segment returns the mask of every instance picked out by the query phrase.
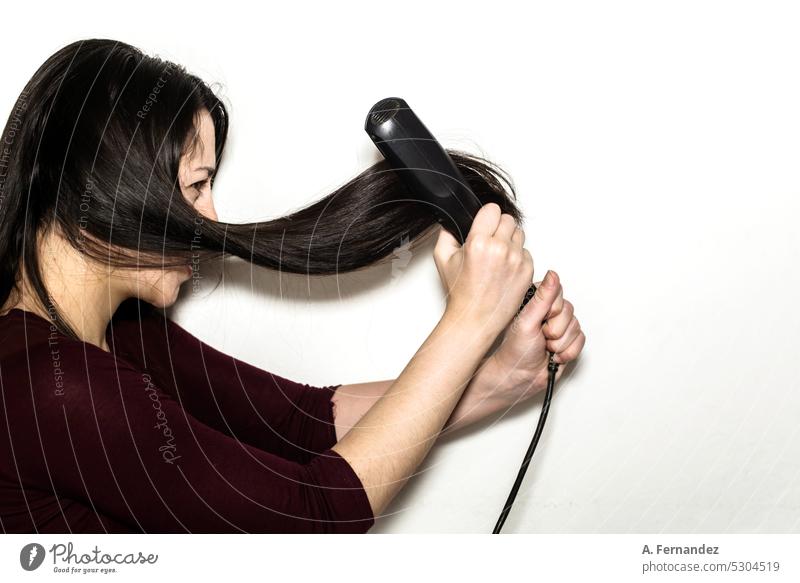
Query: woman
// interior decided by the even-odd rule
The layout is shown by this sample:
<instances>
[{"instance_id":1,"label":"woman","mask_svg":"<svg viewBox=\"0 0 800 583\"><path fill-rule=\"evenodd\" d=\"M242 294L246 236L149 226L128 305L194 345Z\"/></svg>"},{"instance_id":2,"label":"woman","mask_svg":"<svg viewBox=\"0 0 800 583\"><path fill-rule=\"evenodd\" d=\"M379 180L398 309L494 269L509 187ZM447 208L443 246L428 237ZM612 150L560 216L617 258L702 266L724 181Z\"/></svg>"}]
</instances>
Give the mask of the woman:
<instances>
[{"instance_id":1,"label":"woman","mask_svg":"<svg viewBox=\"0 0 800 583\"><path fill-rule=\"evenodd\" d=\"M465 425L528 398L546 386L548 350L563 364L576 359L586 340L555 274L550 272L534 298L516 319L515 313L532 278L533 263L517 223L522 218L495 167L466 154L450 152L483 203L463 248L448 232L440 229L433 257L449 294L443 317L397 379L368 383L314 387L283 378L214 350L165 317L163 309L175 302L180 285L207 261L230 254L272 269L315 276L362 269L386 259L401 239L423 240L437 223L430 211L410 200L384 161L375 165L322 200L286 217L262 223L234 224L217 221L211 188L223 154L228 128L227 110L205 83L178 66L116 41L91 39L70 44L47 59L23 90L6 124L0 158L0 386L3 402L0 432L0 521L5 532L366 532L423 459L441 430Z\"/></svg>"}]
</instances>

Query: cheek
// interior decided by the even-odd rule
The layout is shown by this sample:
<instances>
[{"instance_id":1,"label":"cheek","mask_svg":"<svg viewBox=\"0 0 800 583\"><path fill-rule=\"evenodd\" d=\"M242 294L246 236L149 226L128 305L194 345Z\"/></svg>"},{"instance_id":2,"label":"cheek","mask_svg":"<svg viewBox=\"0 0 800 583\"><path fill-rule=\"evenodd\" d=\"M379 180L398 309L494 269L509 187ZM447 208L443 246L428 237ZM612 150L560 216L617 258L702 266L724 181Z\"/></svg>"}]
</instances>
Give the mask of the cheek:
<instances>
[{"instance_id":1,"label":"cheek","mask_svg":"<svg viewBox=\"0 0 800 583\"><path fill-rule=\"evenodd\" d=\"M132 292L137 294L143 298L149 298L165 294L170 296L176 287L180 284L179 276L175 273L171 271L153 270L144 270L138 272L134 282Z\"/></svg>"},{"instance_id":2,"label":"cheek","mask_svg":"<svg viewBox=\"0 0 800 583\"><path fill-rule=\"evenodd\" d=\"M142 270L144 271L139 271L136 279L139 286L144 289L154 288L158 288L162 285L164 278L164 272L160 270Z\"/></svg>"}]
</instances>

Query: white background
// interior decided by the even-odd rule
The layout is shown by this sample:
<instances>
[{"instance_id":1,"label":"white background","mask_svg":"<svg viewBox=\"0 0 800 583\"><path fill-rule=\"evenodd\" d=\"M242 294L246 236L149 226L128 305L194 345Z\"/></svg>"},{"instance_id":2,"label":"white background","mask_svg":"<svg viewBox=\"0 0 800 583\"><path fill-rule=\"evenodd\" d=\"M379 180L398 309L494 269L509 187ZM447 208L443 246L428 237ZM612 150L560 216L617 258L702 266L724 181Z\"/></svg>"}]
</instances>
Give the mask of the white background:
<instances>
[{"instance_id":1,"label":"white background","mask_svg":"<svg viewBox=\"0 0 800 583\"><path fill-rule=\"evenodd\" d=\"M524 226L538 281L549 268L557 271L588 339L582 355L560 380L541 442L504 532L538 533L800 532L800 396L798 392L798 195L800 191L800 12L792 2L406 2L349 2L276 4L197 2L175 6L165 2L36 4L13 3L3 7L1 110L6 117L25 82L50 54L72 41L94 37L114 38L182 64L209 82L222 82L234 125L214 196L221 219L233 222L276 218L322 197L380 158L362 127L368 109L382 97L402 96L444 145L486 155L512 174L527 221ZM445 304L430 246L395 275L386 269L310 282L232 261L220 286L184 295L172 314L175 320L214 346L280 375L317 385L390 379L398 375L440 317ZM540 399L442 440L371 532L490 532L510 488L538 418Z\"/></svg>"}]
</instances>

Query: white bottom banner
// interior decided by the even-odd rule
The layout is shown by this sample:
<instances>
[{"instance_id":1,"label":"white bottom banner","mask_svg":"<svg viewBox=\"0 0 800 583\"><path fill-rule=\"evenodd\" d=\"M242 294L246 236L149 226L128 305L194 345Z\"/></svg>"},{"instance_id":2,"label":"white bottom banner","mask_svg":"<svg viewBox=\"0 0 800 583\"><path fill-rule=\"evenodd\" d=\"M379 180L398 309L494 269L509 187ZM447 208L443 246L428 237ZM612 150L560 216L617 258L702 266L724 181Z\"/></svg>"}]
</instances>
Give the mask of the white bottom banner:
<instances>
[{"instance_id":1,"label":"white bottom banner","mask_svg":"<svg viewBox=\"0 0 800 583\"><path fill-rule=\"evenodd\" d=\"M776 535L722 534L718 535L580 534L446 535L423 534L415 535L0 535L0 582L64 580L81 581L172 581L188 575L233 580L258 573L260 580L279 580L362 581L401 582L460 579L466 577L471 581L643 581L650 580L771 582L800 580L800 534Z\"/></svg>"}]
</instances>

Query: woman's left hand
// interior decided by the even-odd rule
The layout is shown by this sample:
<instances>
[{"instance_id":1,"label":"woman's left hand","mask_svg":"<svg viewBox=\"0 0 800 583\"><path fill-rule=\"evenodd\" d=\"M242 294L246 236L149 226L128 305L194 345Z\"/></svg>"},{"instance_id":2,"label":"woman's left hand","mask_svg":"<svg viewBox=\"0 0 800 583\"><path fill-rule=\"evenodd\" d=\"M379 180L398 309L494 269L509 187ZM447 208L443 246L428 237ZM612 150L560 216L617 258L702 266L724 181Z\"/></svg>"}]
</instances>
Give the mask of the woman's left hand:
<instances>
[{"instance_id":1,"label":"woman's left hand","mask_svg":"<svg viewBox=\"0 0 800 583\"><path fill-rule=\"evenodd\" d=\"M551 271L552 287L548 286L548 277L542 282L536 282L537 290L533 297L502 333L503 338L497 350L482 363L445 426L468 425L500 410L505 410L547 388L549 352L554 352L554 360L560 364L555 379L560 379L565 364L577 358L585 343L585 337L575 316L572 303L564 299L560 278Z\"/></svg>"},{"instance_id":2,"label":"woman's left hand","mask_svg":"<svg viewBox=\"0 0 800 583\"><path fill-rule=\"evenodd\" d=\"M502 343L491 357L497 384L493 397L499 397L511 404L524 400L546 388L549 373L547 368L550 352L554 352L554 361L560 365L556 375L556 381L562 376L564 364L576 360L585 345L585 336L575 315L573 303L563 298L563 289L558 275L551 271L544 281L536 283L537 292L504 331ZM549 277L552 277L552 287L547 286Z\"/></svg>"}]
</instances>

